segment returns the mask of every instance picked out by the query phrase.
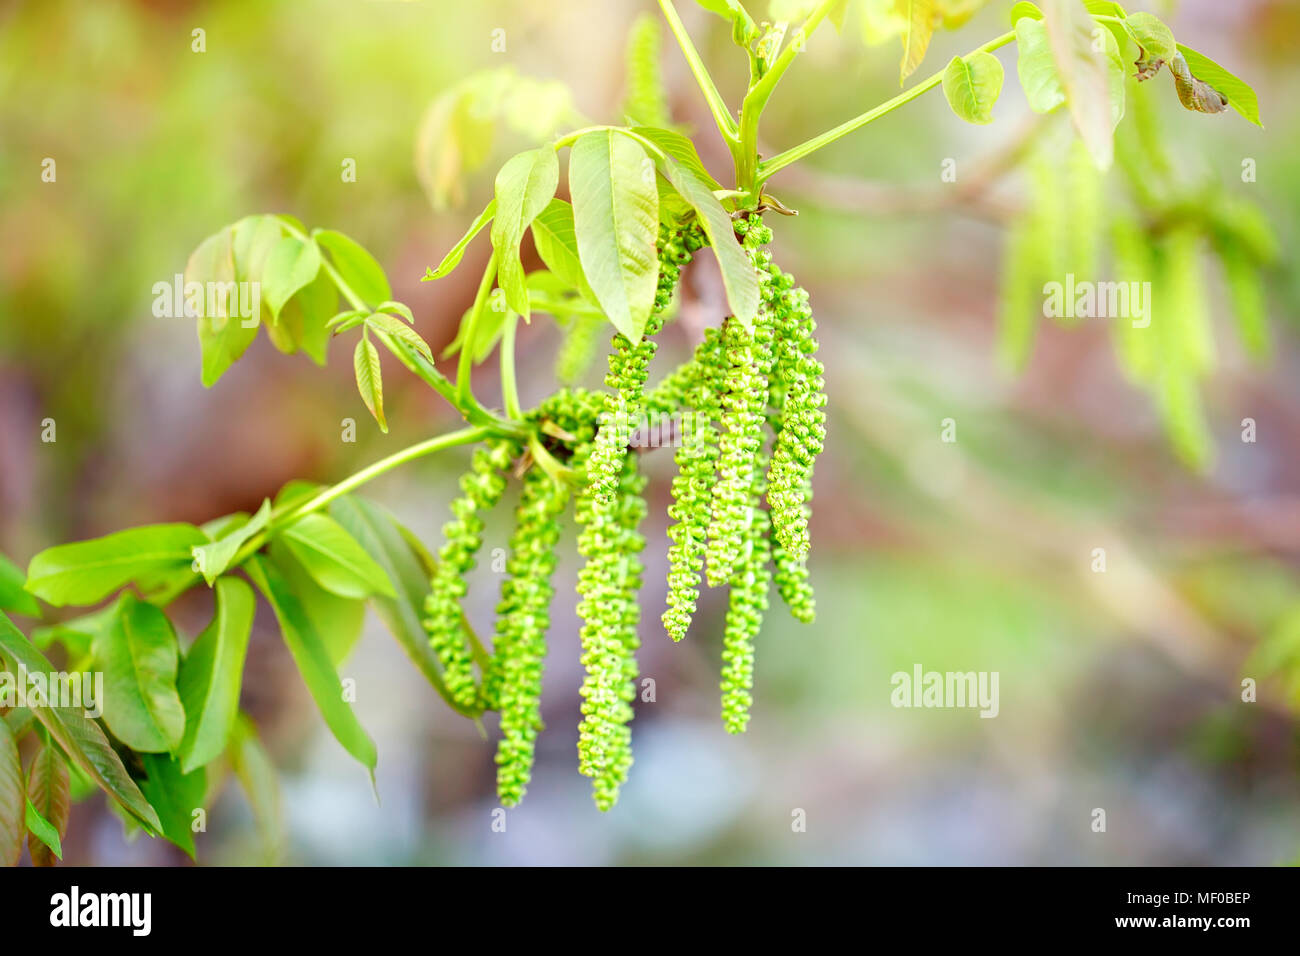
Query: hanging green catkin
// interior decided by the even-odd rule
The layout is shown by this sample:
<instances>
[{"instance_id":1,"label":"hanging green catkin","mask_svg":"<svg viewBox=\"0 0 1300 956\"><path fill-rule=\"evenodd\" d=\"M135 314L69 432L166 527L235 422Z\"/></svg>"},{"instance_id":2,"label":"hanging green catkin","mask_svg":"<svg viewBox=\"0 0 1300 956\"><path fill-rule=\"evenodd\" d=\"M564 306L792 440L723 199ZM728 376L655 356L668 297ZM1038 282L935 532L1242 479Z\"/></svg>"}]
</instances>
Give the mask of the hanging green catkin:
<instances>
[{"instance_id":1,"label":"hanging green catkin","mask_svg":"<svg viewBox=\"0 0 1300 956\"><path fill-rule=\"evenodd\" d=\"M773 541L771 546L774 568L774 578L778 592L794 618L802 623L811 624L815 621L815 598L806 561L793 558L779 542ZM771 517L770 513L766 513L765 518L770 523Z\"/></svg>"},{"instance_id":2,"label":"hanging green catkin","mask_svg":"<svg viewBox=\"0 0 1300 956\"><path fill-rule=\"evenodd\" d=\"M743 733L749 720L749 710L752 703L754 645L768 606L768 592L771 579L770 560L769 519L760 505L763 485L761 467L757 472L748 509L747 522L743 532L744 547L731 584L723 640L721 691L721 714L727 732L734 734Z\"/></svg>"},{"instance_id":3,"label":"hanging green catkin","mask_svg":"<svg viewBox=\"0 0 1300 956\"><path fill-rule=\"evenodd\" d=\"M782 396L781 419L768 476L767 498L776 540L791 561L803 562L809 553L808 508L814 464L824 445L826 397L822 363L816 358L818 344L814 335L815 325L806 290L794 286L793 276L777 272L772 279L782 296L776 310L777 347L773 377L780 383Z\"/></svg>"},{"instance_id":4,"label":"hanging green catkin","mask_svg":"<svg viewBox=\"0 0 1300 956\"><path fill-rule=\"evenodd\" d=\"M475 556L481 546L484 526L481 516L499 501L506 487L505 473L521 450L512 440L499 439L475 450L470 471L461 477L462 496L452 501L453 520L444 525L445 542L439 554L439 561L431 579L431 590L424 603L425 618L423 622L432 647L442 663L444 682L453 700L464 707L473 707L478 694L473 677L470 650L462 622L460 601L467 592L466 575L475 565Z\"/></svg>"},{"instance_id":5,"label":"hanging green catkin","mask_svg":"<svg viewBox=\"0 0 1300 956\"><path fill-rule=\"evenodd\" d=\"M582 528L578 542L579 552L586 560L578 581L583 666L587 671L580 692L583 699L578 748L580 773L593 778L595 804L603 811L613 806L631 763L630 732L627 725L632 716L631 702L635 695L636 597L640 576L640 562L637 553L645 543L634 527L646 510L640 496L645 481L637 473L637 456L626 456L615 496L604 502L586 491L577 498L576 517Z\"/></svg>"},{"instance_id":6,"label":"hanging green catkin","mask_svg":"<svg viewBox=\"0 0 1300 956\"><path fill-rule=\"evenodd\" d=\"M771 240L771 232L757 216L735 224L760 279L760 306L751 332L732 316L724 320L722 332L723 376L717 479L712 488L711 516L706 549L706 579L710 587L722 585L732 579L743 545L742 527L746 524L749 495L762 442L762 431L769 395L769 380L774 361L775 326L779 318L776 307L780 299L779 270L773 271L769 254L760 248Z\"/></svg>"},{"instance_id":7,"label":"hanging green catkin","mask_svg":"<svg viewBox=\"0 0 1300 956\"><path fill-rule=\"evenodd\" d=\"M711 498L719 454L715 422L721 415L719 396L723 376L721 334L717 329L707 329L703 342L697 347L692 365L694 385L687 389L683 406L694 411L683 415L681 442L675 453L678 474L673 479L671 490L673 502L667 511L674 524L667 530L670 539L667 608L661 617L666 631L675 642L685 637L696 609L711 511Z\"/></svg>"},{"instance_id":8,"label":"hanging green catkin","mask_svg":"<svg viewBox=\"0 0 1300 956\"><path fill-rule=\"evenodd\" d=\"M540 704L550 602L553 595L551 579L557 563L556 552L561 530L560 520L569 492L538 466L525 474L512 537L497 619L493 665L485 679L486 694L500 711L501 739L497 750L498 792L503 806L516 806L522 798L531 776L536 736L543 728Z\"/></svg>"},{"instance_id":9,"label":"hanging green catkin","mask_svg":"<svg viewBox=\"0 0 1300 956\"><path fill-rule=\"evenodd\" d=\"M644 411L644 392L650 363L658 347L653 337L663 327L663 312L669 306L683 266L699 246L698 234L694 229L675 234L662 227L659 248L659 276L654 305L641 342L634 346L620 333L613 337L606 383L612 391L606 395L606 406L587 468L591 495L598 500L609 501L613 496L618 483L631 431Z\"/></svg>"}]
</instances>

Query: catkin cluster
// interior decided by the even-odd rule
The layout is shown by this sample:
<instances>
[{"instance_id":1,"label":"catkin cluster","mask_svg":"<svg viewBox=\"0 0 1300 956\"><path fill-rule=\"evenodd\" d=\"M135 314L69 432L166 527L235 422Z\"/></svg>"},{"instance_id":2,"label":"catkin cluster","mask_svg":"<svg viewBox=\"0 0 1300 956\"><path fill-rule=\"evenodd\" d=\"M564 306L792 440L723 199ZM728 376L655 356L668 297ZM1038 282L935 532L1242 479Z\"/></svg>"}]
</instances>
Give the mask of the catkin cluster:
<instances>
[{"instance_id":1,"label":"catkin cluster","mask_svg":"<svg viewBox=\"0 0 1300 956\"><path fill-rule=\"evenodd\" d=\"M733 317L707 332L691 359L648 391L646 387L655 341L683 268L705 239L697 224L660 234L657 298L642 341L634 346L622 334L613 337L605 393L565 387L526 416L536 435L529 445L498 438L477 449L456 501L425 606L425 625L453 700L468 712L499 710L501 735L496 756L499 796L506 807L520 802L531 778L537 736L543 728L541 688L558 545L568 500L573 498L581 566L577 584L583 676L578 749L580 772L592 778L595 803L603 811L613 806L632 763L630 727L637 687L643 537L639 527L647 512L638 455L628 453L631 430L645 413L678 415L677 474L671 486L668 598L662 624L674 641L683 639L697 610L702 584L729 587L722 655L722 718L729 733L745 731L752 699L754 650L773 582L798 621L812 621L814 604L806 563L812 467L824 440L825 398L808 296L770 260L770 230L753 214L734 224L760 280L760 309L751 328ZM479 648L465 626L460 602L484 535L483 515L502 500L511 471L522 473L490 657Z\"/></svg>"}]
</instances>

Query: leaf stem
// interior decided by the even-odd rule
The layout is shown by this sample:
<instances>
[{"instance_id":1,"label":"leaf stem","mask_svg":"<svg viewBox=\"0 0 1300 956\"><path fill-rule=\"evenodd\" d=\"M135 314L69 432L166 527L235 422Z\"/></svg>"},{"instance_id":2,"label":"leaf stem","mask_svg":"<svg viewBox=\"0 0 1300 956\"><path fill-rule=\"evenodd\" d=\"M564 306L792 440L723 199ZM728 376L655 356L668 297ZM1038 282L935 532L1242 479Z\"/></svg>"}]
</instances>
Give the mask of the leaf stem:
<instances>
[{"instance_id":1,"label":"leaf stem","mask_svg":"<svg viewBox=\"0 0 1300 956\"><path fill-rule=\"evenodd\" d=\"M829 13L844 0L823 0L820 4L794 32L793 37L763 76L750 89L743 100L738 134L739 140L738 148L732 151L736 158L736 174L738 188L753 194L761 184L757 147L758 126L761 115L780 80L798 54L803 50L808 39Z\"/></svg>"},{"instance_id":2,"label":"leaf stem","mask_svg":"<svg viewBox=\"0 0 1300 956\"><path fill-rule=\"evenodd\" d=\"M522 418L517 385L515 363L515 340L519 315L510 310L506 316L499 350L502 397L504 412L510 419Z\"/></svg>"},{"instance_id":3,"label":"leaf stem","mask_svg":"<svg viewBox=\"0 0 1300 956\"><path fill-rule=\"evenodd\" d=\"M323 490L305 503L273 514L266 529L249 539L241 548L231 563L231 567L237 566L263 547L274 533L306 515L317 511L363 484L401 465L420 457L448 448L480 441L493 433L493 429L483 426L473 426L437 436L410 446L375 462L338 483Z\"/></svg>"},{"instance_id":4,"label":"leaf stem","mask_svg":"<svg viewBox=\"0 0 1300 956\"><path fill-rule=\"evenodd\" d=\"M473 303L459 357L456 390L456 406L461 407L473 400L471 388L471 375L475 345L475 332L484 309L486 308L497 273L498 257L495 248L489 259L479 286Z\"/></svg>"},{"instance_id":5,"label":"leaf stem","mask_svg":"<svg viewBox=\"0 0 1300 956\"><path fill-rule=\"evenodd\" d=\"M671 0L658 0L659 5L670 28L707 103L716 125L725 142L734 154L739 141L737 125L693 43Z\"/></svg>"},{"instance_id":6,"label":"leaf stem","mask_svg":"<svg viewBox=\"0 0 1300 956\"><path fill-rule=\"evenodd\" d=\"M945 70L939 70L917 85L870 110L824 133L758 164L756 185L760 187L776 172L891 112L937 86L942 82ZM968 56L983 52L991 52L1014 41L1016 37L1015 31L1010 31L973 50Z\"/></svg>"}]
</instances>

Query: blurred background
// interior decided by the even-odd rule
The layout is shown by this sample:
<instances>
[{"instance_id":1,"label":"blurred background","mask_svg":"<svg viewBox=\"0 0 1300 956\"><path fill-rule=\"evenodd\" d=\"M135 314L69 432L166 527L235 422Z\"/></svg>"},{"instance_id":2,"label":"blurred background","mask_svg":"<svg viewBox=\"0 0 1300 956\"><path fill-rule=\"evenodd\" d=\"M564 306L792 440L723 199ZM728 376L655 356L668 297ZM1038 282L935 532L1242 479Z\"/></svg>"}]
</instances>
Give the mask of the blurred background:
<instances>
[{"instance_id":1,"label":"blurred background","mask_svg":"<svg viewBox=\"0 0 1300 956\"><path fill-rule=\"evenodd\" d=\"M1127 4L1166 16L1180 40L1230 67L1258 90L1267 132L1231 112L1209 116L1182 111L1165 75L1135 91L1167 147L1161 181L1262 210L1281 251L1263 271L1272 348L1244 348L1215 256L1204 253L1204 301L1214 328L1215 366L1198 381L1197 425L1127 377L1105 321L1042 325L1019 373L1007 329L1006 236L1049 195L1033 177L1067 164L1059 123L1033 121L1014 76L1014 47L999 52L1009 78L989 128L960 123L936 91L776 177L769 188L797 217L770 216L777 259L811 291L827 370L829 447L816 472L811 567L819 602L816 625L794 623L776 598L758 644L754 717L744 737L728 737L717 715L723 602L708 594L690 638L676 647L661 632L670 452L651 451L641 668L657 689L633 722L636 763L617 809L600 815L576 769L579 668L571 533L557 583L538 767L525 801L493 832L495 721L483 736L438 699L375 618L342 672L358 681L357 713L379 745L378 794L324 728L265 607L258 610L243 699L265 738L281 783L282 861L303 864L1273 864L1300 861L1300 351L1300 275L1292 252L1300 203L1298 5L1290 0ZM487 253L482 241L450 279L420 283L490 196L495 165L546 134L546 123L620 122L628 28L651 0L225 2L5 0L0 12L0 549L23 567L39 549L140 523L194 521L256 507L292 477L328 482L456 422L446 405L397 366L385 366L391 434L380 435L356 397L349 349L336 346L324 370L262 339L210 390L201 388L194 321L153 317L153 283L170 281L203 237L251 212L283 212L351 235L376 253L435 353L453 339ZM869 48L854 17L842 35L819 31L776 95L761 134L771 155L897 93L898 40ZM435 102L473 71L506 69L545 81L544 107L499 122L490 152L449 171ZM366 489L436 549L465 454L457 449L386 476ZM98 795L74 810L65 859L76 864L180 864L186 858L163 841L129 840ZM999 672L1001 713L892 708L890 675L924 670ZM237 865L266 859L252 812L233 780L217 795L199 861ZM718 276L705 260L691 269L679 319L665 332L655 375L668 371L724 313ZM695 130L705 163L725 182L731 164L667 30L660 48L674 120ZM678 5L729 101L738 103L746 66L724 23L683 0ZM1010 2L991 0L962 30L937 33L918 78L1007 29ZM520 332L521 382L526 404L550 393L559 332L543 318ZM1156 161L1139 145L1095 190L1101 218L1132 208L1134 169ZM487 634L500 580L482 560L466 610ZM187 594L174 619L192 638L212 613L208 594ZM480 396L500 394L490 362L475 377ZM357 443L340 441L342 419L358 420ZM1257 701L1242 702L1242 678L1259 680ZM509 528L496 524L486 547L504 547ZM1107 832L1092 832L1093 808L1106 809ZM57 442L41 442L42 420L57 422ZM44 159L56 160L56 182L41 181Z\"/></svg>"}]
</instances>

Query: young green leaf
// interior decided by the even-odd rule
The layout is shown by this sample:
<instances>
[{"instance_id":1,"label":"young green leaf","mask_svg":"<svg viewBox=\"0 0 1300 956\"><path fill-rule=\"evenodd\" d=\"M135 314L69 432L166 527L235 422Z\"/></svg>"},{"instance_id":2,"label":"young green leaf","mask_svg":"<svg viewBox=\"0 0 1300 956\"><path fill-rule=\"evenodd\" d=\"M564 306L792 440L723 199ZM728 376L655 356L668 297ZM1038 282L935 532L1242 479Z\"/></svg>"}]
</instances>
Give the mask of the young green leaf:
<instances>
[{"instance_id":1,"label":"young green leaf","mask_svg":"<svg viewBox=\"0 0 1300 956\"><path fill-rule=\"evenodd\" d=\"M1162 22L1151 13L1139 12L1126 18L1123 23L1123 27L1128 36L1143 50L1141 59L1151 61L1168 61L1177 53L1176 42L1172 31Z\"/></svg>"},{"instance_id":2,"label":"young green leaf","mask_svg":"<svg viewBox=\"0 0 1300 956\"><path fill-rule=\"evenodd\" d=\"M397 340L403 342L433 363L433 357L430 346L423 339L412 327L389 313L378 312L366 318L366 324L375 332L388 335Z\"/></svg>"},{"instance_id":3,"label":"young green leaf","mask_svg":"<svg viewBox=\"0 0 1300 956\"><path fill-rule=\"evenodd\" d=\"M336 336L364 322L371 313L369 309L350 309L338 313L328 320L327 326Z\"/></svg>"},{"instance_id":4,"label":"young green leaf","mask_svg":"<svg viewBox=\"0 0 1300 956\"><path fill-rule=\"evenodd\" d=\"M357 541L334 520L324 515L313 513L304 516L284 531L280 537L312 577L326 590L344 597L363 598L376 594L395 598L393 584Z\"/></svg>"},{"instance_id":5,"label":"young green leaf","mask_svg":"<svg viewBox=\"0 0 1300 956\"><path fill-rule=\"evenodd\" d=\"M695 0L700 6L732 23L732 38L737 45L748 47L759 34L759 27L738 0Z\"/></svg>"},{"instance_id":6,"label":"young green leaf","mask_svg":"<svg viewBox=\"0 0 1300 956\"><path fill-rule=\"evenodd\" d=\"M180 665L177 688L185 713L185 732L179 751L182 772L187 773L212 761L225 749L238 710L243 668L253 620L255 598L247 584L239 578L223 577L216 582L214 615L212 621L196 640Z\"/></svg>"},{"instance_id":7,"label":"young green leaf","mask_svg":"<svg viewBox=\"0 0 1300 956\"><path fill-rule=\"evenodd\" d=\"M299 601L325 646L332 662L337 667L345 661L360 637L364 618L365 602L359 599L341 597L322 588L297 559L283 541L273 541L268 551L269 559L283 575L289 589Z\"/></svg>"},{"instance_id":8,"label":"young green leaf","mask_svg":"<svg viewBox=\"0 0 1300 956\"><path fill-rule=\"evenodd\" d=\"M1178 52L1182 54L1193 76L1211 87L1222 96L1233 109L1250 122L1262 128L1257 95L1251 86L1206 56L1182 44L1177 44Z\"/></svg>"},{"instance_id":9,"label":"young green leaf","mask_svg":"<svg viewBox=\"0 0 1300 956\"><path fill-rule=\"evenodd\" d=\"M228 752L230 763L248 799L265 851L265 862L272 865L279 862L284 842L279 785L275 769L258 736L257 729L249 717L241 712L230 738Z\"/></svg>"},{"instance_id":10,"label":"young green leaf","mask_svg":"<svg viewBox=\"0 0 1300 956\"><path fill-rule=\"evenodd\" d=\"M24 589L25 577L24 572L0 553L0 610L8 611L30 617L41 617L40 608L33 596Z\"/></svg>"},{"instance_id":11,"label":"young green leaf","mask_svg":"<svg viewBox=\"0 0 1300 956\"><path fill-rule=\"evenodd\" d=\"M51 822L46 819L30 800L26 800L25 822L29 837L28 841L30 849L41 847L48 854L60 860L63 856L60 833Z\"/></svg>"},{"instance_id":12,"label":"young green leaf","mask_svg":"<svg viewBox=\"0 0 1300 956\"><path fill-rule=\"evenodd\" d=\"M245 351L256 337L260 316L241 317L233 313L239 310L231 308L240 301L236 279L232 232L231 227L225 227L202 242L187 262L184 278L187 288L191 282L200 283L202 301L188 304L198 305L197 325L202 355L202 385L211 387Z\"/></svg>"},{"instance_id":13,"label":"young green leaf","mask_svg":"<svg viewBox=\"0 0 1300 956\"><path fill-rule=\"evenodd\" d=\"M262 293L265 297L274 321L278 321L281 310L291 297L315 279L321 267L321 259L319 250L314 241L305 241L289 236L280 239L267 258L262 275Z\"/></svg>"},{"instance_id":14,"label":"young green leaf","mask_svg":"<svg viewBox=\"0 0 1300 956\"><path fill-rule=\"evenodd\" d=\"M534 220L531 226L535 244L540 257L550 271L593 303L597 301L583 271L578 250L572 207L562 199L554 198Z\"/></svg>"},{"instance_id":15,"label":"young green leaf","mask_svg":"<svg viewBox=\"0 0 1300 956\"><path fill-rule=\"evenodd\" d=\"M43 740L39 749L34 756L28 771L27 788L28 802L50 826L53 832L53 844L48 838L50 834L39 835L28 825L30 835L28 841L29 854L34 866L53 866L55 857L62 859L61 840L66 834L70 817L70 778L67 764L55 745L48 740Z\"/></svg>"},{"instance_id":16,"label":"young green leaf","mask_svg":"<svg viewBox=\"0 0 1300 956\"><path fill-rule=\"evenodd\" d=\"M444 257L436 269L428 268L420 281L430 281L444 277L456 268L462 260L469 245L479 232L492 221L496 213L497 201L494 197L474 221L466 232L456 244Z\"/></svg>"},{"instance_id":17,"label":"young green leaf","mask_svg":"<svg viewBox=\"0 0 1300 956\"><path fill-rule=\"evenodd\" d=\"M101 703L105 722L117 738L135 751L175 753L180 747L185 731L185 712L176 687L180 648L170 621L162 610L126 594L119 605L117 617L94 641L93 649L97 664L104 672L104 699Z\"/></svg>"},{"instance_id":18,"label":"young green leaf","mask_svg":"<svg viewBox=\"0 0 1300 956\"><path fill-rule=\"evenodd\" d=\"M966 57L955 57L950 61L943 78L943 90L949 104L955 114L967 122L975 124L987 124L993 121L992 110L1000 94L1005 72L999 60L992 53L980 52Z\"/></svg>"},{"instance_id":19,"label":"young green leaf","mask_svg":"<svg viewBox=\"0 0 1300 956\"><path fill-rule=\"evenodd\" d=\"M327 253L332 264L348 287L367 304L373 305L392 298L392 292L382 267L366 249L354 240L338 231L317 229L312 234L318 245Z\"/></svg>"},{"instance_id":20,"label":"young green leaf","mask_svg":"<svg viewBox=\"0 0 1300 956\"><path fill-rule=\"evenodd\" d=\"M209 541L200 529L188 524L163 524L130 529L95 539L53 547L36 554L29 566L26 590L54 606L94 604L131 581L144 589L174 575L191 575L192 549Z\"/></svg>"},{"instance_id":21,"label":"young green leaf","mask_svg":"<svg viewBox=\"0 0 1300 956\"><path fill-rule=\"evenodd\" d=\"M391 515L379 506L365 499L353 496L344 496L331 503L330 515L358 541L395 586L395 597L372 596L375 610L406 653L438 694L456 709L465 712L453 702L443 682L441 662L430 644L422 623L423 603L429 587L430 571L423 565Z\"/></svg>"},{"instance_id":22,"label":"young green leaf","mask_svg":"<svg viewBox=\"0 0 1300 956\"><path fill-rule=\"evenodd\" d=\"M1028 18L1036 20L1042 20L1042 13L1035 3L1025 0L1018 0L1011 9L1010 16L1010 21L1014 28L1018 23L1021 18Z\"/></svg>"},{"instance_id":23,"label":"young green leaf","mask_svg":"<svg viewBox=\"0 0 1300 956\"><path fill-rule=\"evenodd\" d=\"M1015 31L1017 35L1017 66L1020 82L1031 109L1038 113L1049 113L1065 102L1066 96L1054 62L1045 27L1041 21L1025 16L1016 21Z\"/></svg>"},{"instance_id":24,"label":"young green leaf","mask_svg":"<svg viewBox=\"0 0 1300 956\"><path fill-rule=\"evenodd\" d=\"M904 85L906 80L920 65L924 58L936 25L939 19L939 13L935 0L898 0L899 11L903 15L905 24L902 35L903 47L903 55L900 70L900 86Z\"/></svg>"},{"instance_id":25,"label":"young green leaf","mask_svg":"<svg viewBox=\"0 0 1300 956\"><path fill-rule=\"evenodd\" d=\"M572 146L569 174L577 243L583 271L595 296L616 329L635 344L640 342L653 306L658 276L657 242L658 226L658 197L653 164L639 143L617 131L603 130L582 135Z\"/></svg>"},{"instance_id":26,"label":"young green leaf","mask_svg":"<svg viewBox=\"0 0 1300 956\"><path fill-rule=\"evenodd\" d=\"M556 150L548 145L516 155L505 163L496 177L496 200L497 212L491 228L492 243L498 254L499 283L505 294L507 304L527 321L530 317L524 272L518 248L530 224L543 211L554 196L558 183L559 168Z\"/></svg>"},{"instance_id":27,"label":"young green leaf","mask_svg":"<svg viewBox=\"0 0 1300 956\"><path fill-rule=\"evenodd\" d=\"M24 786L22 764L16 741L11 730L5 721L0 720L0 867L16 867L20 861L26 826L26 792Z\"/></svg>"},{"instance_id":28,"label":"young green leaf","mask_svg":"<svg viewBox=\"0 0 1300 956\"><path fill-rule=\"evenodd\" d=\"M643 126L633 127L631 132L655 145L667 156L689 169L712 190L718 190L722 188L715 178L709 173L691 140L681 133L674 130Z\"/></svg>"},{"instance_id":29,"label":"young green leaf","mask_svg":"<svg viewBox=\"0 0 1300 956\"><path fill-rule=\"evenodd\" d=\"M695 210L719 264L730 310L747 329L752 329L759 305L759 286L757 274L747 255L736 239L731 218L715 197L707 184L690 168L670 158L665 163L669 179L678 191Z\"/></svg>"},{"instance_id":30,"label":"young green leaf","mask_svg":"<svg viewBox=\"0 0 1300 956\"><path fill-rule=\"evenodd\" d=\"M505 320L514 313L505 308L503 303L501 309L493 308L485 309L475 324L472 319L474 310L472 307L462 314L456 337L442 352L441 358L446 359L458 353L462 348L470 347L474 364L482 363L491 353L502 336ZM466 339L472 329L474 341L467 346Z\"/></svg>"},{"instance_id":31,"label":"young green leaf","mask_svg":"<svg viewBox=\"0 0 1300 956\"><path fill-rule=\"evenodd\" d=\"M164 838L181 849L193 860L196 855L193 830L194 812L203 809L207 786L207 772L201 767L188 773L183 772L178 761L166 755L158 754L145 754L142 759L147 777L141 783L141 789L158 814Z\"/></svg>"},{"instance_id":32,"label":"young green leaf","mask_svg":"<svg viewBox=\"0 0 1300 956\"><path fill-rule=\"evenodd\" d=\"M338 308L338 291L326 271L321 269L315 278L295 294L281 309L278 322L266 326L268 336L280 351L291 354L301 349L318 365L325 365L330 335L328 321Z\"/></svg>"},{"instance_id":33,"label":"young green leaf","mask_svg":"<svg viewBox=\"0 0 1300 956\"><path fill-rule=\"evenodd\" d=\"M151 832L158 832L161 826L157 816L127 772L120 759L97 724L86 716L82 707L34 706L32 712L62 749L79 769ZM31 674L55 672L55 668L17 629L4 614L0 612L0 657L14 673L20 666Z\"/></svg>"},{"instance_id":34,"label":"young green leaf","mask_svg":"<svg viewBox=\"0 0 1300 956\"><path fill-rule=\"evenodd\" d=\"M264 267L267 259L284 234L283 222L279 217L271 215L252 215L244 218L234 225L232 243L236 277L237 281L258 282L262 281Z\"/></svg>"},{"instance_id":35,"label":"young green leaf","mask_svg":"<svg viewBox=\"0 0 1300 956\"><path fill-rule=\"evenodd\" d=\"M231 563L242 546L256 534L265 528L271 517L272 508L270 500L266 499L256 514L249 520L208 544L196 546L192 550L194 567L210 586L229 569Z\"/></svg>"},{"instance_id":36,"label":"young green leaf","mask_svg":"<svg viewBox=\"0 0 1300 956\"><path fill-rule=\"evenodd\" d=\"M62 645L73 661L90 654L94 637L109 624L117 612L117 600L96 611L51 625L33 629L30 636L32 643L41 650L47 649L56 642Z\"/></svg>"},{"instance_id":37,"label":"young green leaf","mask_svg":"<svg viewBox=\"0 0 1300 956\"><path fill-rule=\"evenodd\" d=\"M358 721L350 705L344 698L341 683L330 659L328 651L299 602L289 589L281 573L269 562L255 555L246 566L249 576L271 605L281 626L283 637L306 685L329 728L341 745L370 772L372 779L377 760L375 745Z\"/></svg>"},{"instance_id":38,"label":"young green leaf","mask_svg":"<svg viewBox=\"0 0 1300 956\"><path fill-rule=\"evenodd\" d=\"M375 346L364 336L358 342L354 355L354 367L357 386L360 395L383 432L387 433L388 429L384 411L383 400L382 371L378 352Z\"/></svg>"},{"instance_id":39,"label":"young green leaf","mask_svg":"<svg viewBox=\"0 0 1300 956\"><path fill-rule=\"evenodd\" d=\"M390 300L382 303L376 308L376 312L393 314L402 318L409 324L413 326L415 322L414 316L410 308L403 303Z\"/></svg>"}]
</instances>

